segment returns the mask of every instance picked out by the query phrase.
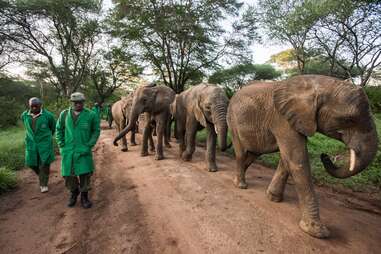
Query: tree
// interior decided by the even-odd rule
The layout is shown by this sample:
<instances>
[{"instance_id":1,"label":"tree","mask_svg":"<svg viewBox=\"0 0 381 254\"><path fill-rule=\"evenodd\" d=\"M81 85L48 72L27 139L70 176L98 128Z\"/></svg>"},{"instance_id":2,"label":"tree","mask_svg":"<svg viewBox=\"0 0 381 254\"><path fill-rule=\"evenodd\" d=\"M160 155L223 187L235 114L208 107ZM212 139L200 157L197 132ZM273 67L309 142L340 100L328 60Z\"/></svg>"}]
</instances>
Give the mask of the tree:
<instances>
[{"instance_id":1,"label":"tree","mask_svg":"<svg viewBox=\"0 0 381 254\"><path fill-rule=\"evenodd\" d=\"M266 64L256 64L246 63L244 64L239 64L234 66L230 68L219 70L212 74L209 78L209 82L223 85L225 87L229 87L230 89L237 90L244 86L248 81L253 80L268 80L274 79L282 75L277 71L270 65Z\"/></svg>"},{"instance_id":2,"label":"tree","mask_svg":"<svg viewBox=\"0 0 381 254\"><path fill-rule=\"evenodd\" d=\"M239 21L235 21L230 30L220 23L227 17L231 16L237 19L243 4L235 0L204 0L196 1L186 0L182 1L162 0L124 0L116 2L116 9L111 21L114 27L114 34L120 37L126 46L137 52L140 61L149 63L151 67L159 72L164 84L172 88L177 93L183 91L186 84L191 78L217 65L219 60L229 55L231 59L241 59L249 57L248 48L248 43L255 38L255 15L249 15L251 10L241 16Z\"/></svg>"},{"instance_id":3,"label":"tree","mask_svg":"<svg viewBox=\"0 0 381 254\"><path fill-rule=\"evenodd\" d=\"M289 43L294 49L292 53L296 60L299 74L303 74L307 56L309 54L307 48L307 43L309 39L309 34L314 24L315 20L314 12L310 12L306 5L310 5L309 1L297 0L259 0L258 5L259 9L255 15L258 15L260 22L264 28L269 38L283 43Z\"/></svg>"},{"instance_id":4,"label":"tree","mask_svg":"<svg viewBox=\"0 0 381 254\"><path fill-rule=\"evenodd\" d=\"M341 59L340 65L336 65L332 68L330 61L325 54L321 54L317 51L310 50L310 52L314 52L311 55L305 54L306 55L304 67L304 74L317 74L331 76L343 79L348 79L355 76L358 76L360 72L358 68L351 68L349 72L345 69L340 66L344 66L346 69L351 64L342 60ZM299 71L296 64L296 59L293 53L294 49L288 49L273 55L270 58L270 62L275 63L282 67L287 74L291 76L299 74Z\"/></svg>"},{"instance_id":5,"label":"tree","mask_svg":"<svg viewBox=\"0 0 381 254\"><path fill-rule=\"evenodd\" d=\"M90 72L90 86L96 91L97 95L97 101L102 103L109 97L113 94L116 89L122 86L127 86L133 82L142 72L142 68L131 61L132 57L126 54L121 48L113 47L107 52L100 50L97 57L93 61L91 65Z\"/></svg>"},{"instance_id":6,"label":"tree","mask_svg":"<svg viewBox=\"0 0 381 254\"><path fill-rule=\"evenodd\" d=\"M352 74L357 73L361 80L359 85L365 86L371 76L374 69L381 65L381 3L378 1L356 1L342 0L340 1L333 1L326 3L328 1L314 1L314 10L320 10L320 14L313 29L315 46L326 56L330 63L330 68L331 72L338 68L343 69L349 77L353 77Z\"/></svg>"},{"instance_id":7,"label":"tree","mask_svg":"<svg viewBox=\"0 0 381 254\"><path fill-rule=\"evenodd\" d=\"M94 52L94 46L100 31L96 14L100 12L100 2L96 0L58 0L54 1L44 0L31 0L29 1L17 0L11 2L0 11L1 20L5 20L6 25L0 30L0 36L8 40L18 47L19 51L24 55L23 63L32 65L38 67L33 72L55 86L60 95L68 96L79 88L87 78L88 72L87 68L90 60Z\"/></svg>"}]
</instances>

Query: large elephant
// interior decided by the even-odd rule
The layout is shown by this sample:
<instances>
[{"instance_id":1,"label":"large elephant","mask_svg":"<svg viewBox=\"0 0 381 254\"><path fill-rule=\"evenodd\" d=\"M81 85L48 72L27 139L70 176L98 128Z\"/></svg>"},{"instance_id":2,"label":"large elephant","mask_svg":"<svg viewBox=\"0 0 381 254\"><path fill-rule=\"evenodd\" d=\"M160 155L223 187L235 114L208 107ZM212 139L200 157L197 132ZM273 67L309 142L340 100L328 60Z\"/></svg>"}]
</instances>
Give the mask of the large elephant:
<instances>
[{"instance_id":1,"label":"large elephant","mask_svg":"<svg viewBox=\"0 0 381 254\"><path fill-rule=\"evenodd\" d=\"M167 124L170 114L170 105L173 101L175 97L175 93L171 88L164 86L158 86L154 84L151 84L138 87L134 94L131 111L131 120L126 128L125 127L114 140L114 145L117 145L117 141L120 139L130 131L135 128L135 123L141 113L145 112L145 119L146 119L143 134L143 142L141 154L143 156L148 156L148 139L152 131L152 121L156 121L157 140L156 151L156 155L155 159L160 160L164 158L163 153L163 140Z\"/></svg>"},{"instance_id":2,"label":"large elephant","mask_svg":"<svg viewBox=\"0 0 381 254\"><path fill-rule=\"evenodd\" d=\"M243 88L232 97L228 110L228 125L231 130L237 165L237 173L236 184L241 188L247 188L245 173L250 164L261 154L271 153L279 150L281 158L276 171L266 192L267 196L271 201L281 202L288 177L290 174L294 180L302 215L299 225L303 231L317 238L324 238L329 236L329 230L320 220L318 201L313 188L307 145L307 138L317 132L341 141L349 148L350 158L344 166L338 167L333 164L327 155L322 154L321 159L324 166L329 174L338 178L346 178L359 173L366 168L373 159L377 151L378 141L375 125L371 114L367 97L363 90L348 82L329 77L317 75L301 75L279 82L256 82Z\"/></svg>"},{"instance_id":3,"label":"large elephant","mask_svg":"<svg viewBox=\"0 0 381 254\"><path fill-rule=\"evenodd\" d=\"M195 141L197 131L203 128L206 128L208 133L207 142L207 148L206 157L208 170L212 172L217 171L216 158L216 143L218 135L219 146L222 151L226 150L227 129L226 114L227 114L228 100L223 89L215 85L203 83L192 87L176 96L175 102L171 106L171 110L176 120L177 135L179 140L180 156L186 161L190 161L195 150Z\"/></svg>"},{"instance_id":4,"label":"large elephant","mask_svg":"<svg viewBox=\"0 0 381 254\"><path fill-rule=\"evenodd\" d=\"M133 94L129 94L127 97L123 97L118 101L113 104L111 109L112 115L112 117L116 124L118 132L119 133L126 127L129 121L129 117L132 105L133 98ZM127 141L125 136L123 136L122 141L122 151L128 151ZM136 145L135 136L135 130L131 130L131 136L130 141L132 146Z\"/></svg>"}]
</instances>

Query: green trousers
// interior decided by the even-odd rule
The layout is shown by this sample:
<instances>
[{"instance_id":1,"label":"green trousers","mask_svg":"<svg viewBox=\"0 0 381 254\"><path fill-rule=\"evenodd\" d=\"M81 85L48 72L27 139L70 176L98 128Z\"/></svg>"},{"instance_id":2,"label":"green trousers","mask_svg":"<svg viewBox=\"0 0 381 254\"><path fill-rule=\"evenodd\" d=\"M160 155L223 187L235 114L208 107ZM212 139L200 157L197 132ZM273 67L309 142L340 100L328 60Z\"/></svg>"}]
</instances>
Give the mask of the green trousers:
<instances>
[{"instance_id":1,"label":"green trousers","mask_svg":"<svg viewBox=\"0 0 381 254\"><path fill-rule=\"evenodd\" d=\"M88 174L84 174L77 176L76 177L73 173L71 176L68 176L64 177L65 181L65 185L69 191L73 192L77 190L78 190L81 192L87 192L91 189L90 185L90 181L92 173L86 173Z\"/></svg>"},{"instance_id":2,"label":"green trousers","mask_svg":"<svg viewBox=\"0 0 381 254\"><path fill-rule=\"evenodd\" d=\"M50 171L50 165L42 164L39 159L39 156L36 157L38 158L37 163L38 165L30 168L37 174L39 178L39 182L40 186L48 186L48 183Z\"/></svg>"}]
</instances>

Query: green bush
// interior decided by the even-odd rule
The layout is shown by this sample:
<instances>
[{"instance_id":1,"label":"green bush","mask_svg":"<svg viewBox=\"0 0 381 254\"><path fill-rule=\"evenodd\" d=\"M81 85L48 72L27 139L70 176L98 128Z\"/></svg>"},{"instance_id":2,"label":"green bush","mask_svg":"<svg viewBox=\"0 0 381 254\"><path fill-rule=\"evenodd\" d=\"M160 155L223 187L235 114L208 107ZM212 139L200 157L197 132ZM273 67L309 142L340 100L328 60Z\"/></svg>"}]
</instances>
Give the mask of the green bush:
<instances>
[{"instance_id":1,"label":"green bush","mask_svg":"<svg viewBox=\"0 0 381 254\"><path fill-rule=\"evenodd\" d=\"M365 87L365 91L369 99L370 105L373 112L374 113L381 113L381 87L377 86L368 86L370 87Z\"/></svg>"},{"instance_id":2,"label":"green bush","mask_svg":"<svg viewBox=\"0 0 381 254\"><path fill-rule=\"evenodd\" d=\"M0 129L7 128L12 126L16 126L19 119L23 110L23 106L17 103L15 99L13 98L6 97L2 96L1 98L0 96L0 115L1 113L0 122Z\"/></svg>"},{"instance_id":3,"label":"green bush","mask_svg":"<svg viewBox=\"0 0 381 254\"><path fill-rule=\"evenodd\" d=\"M5 167L0 167L0 193L6 192L7 191L17 186L17 177L15 172Z\"/></svg>"},{"instance_id":4,"label":"green bush","mask_svg":"<svg viewBox=\"0 0 381 254\"><path fill-rule=\"evenodd\" d=\"M0 132L0 165L9 169L16 170L21 169L24 165L24 129L20 127L13 127Z\"/></svg>"}]
</instances>

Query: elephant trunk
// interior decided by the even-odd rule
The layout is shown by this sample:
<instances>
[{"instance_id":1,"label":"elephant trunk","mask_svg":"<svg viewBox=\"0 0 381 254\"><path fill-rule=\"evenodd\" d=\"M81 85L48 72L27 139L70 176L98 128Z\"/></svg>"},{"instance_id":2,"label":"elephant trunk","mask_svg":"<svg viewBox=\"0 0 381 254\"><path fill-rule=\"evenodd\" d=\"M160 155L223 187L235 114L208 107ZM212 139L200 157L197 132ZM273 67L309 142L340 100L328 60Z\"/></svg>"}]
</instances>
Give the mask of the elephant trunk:
<instances>
[{"instance_id":1,"label":"elephant trunk","mask_svg":"<svg viewBox=\"0 0 381 254\"><path fill-rule=\"evenodd\" d=\"M215 124L214 122L215 130L216 132L218 137L219 145L221 151L225 151L227 148L227 137L228 129L226 117L227 111L227 105L224 103L220 103L222 104L218 104L215 108L216 115L215 116Z\"/></svg>"},{"instance_id":2,"label":"elephant trunk","mask_svg":"<svg viewBox=\"0 0 381 254\"><path fill-rule=\"evenodd\" d=\"M374 158L377 152L378 146L378 142L377 133L375 129L367 133L363 134L356 134L351 138L351 142L345 142L348 147L350 151L350 156L349 163L346 163L345 166L337 167L330 159L328 155L324 154L321 155L321 160L325 168L330 175L339 178L347 178L357 174L367 168Z\"/></svg>"},{"instance_id":3,"label":"elephant trunk","mask_svg":"<svg viewBox=\"0 0 381 254\"><path fill-rule=\"evenodd\" d=\"M140 113L139 112L135 110L131 110L131 113L128 120L128 124L117 136L114 140L113 143L116 147L117 146L117 142L122 138L130 131L136 128L136 122L138 119Z\"/></svg>"}]
</instances>

